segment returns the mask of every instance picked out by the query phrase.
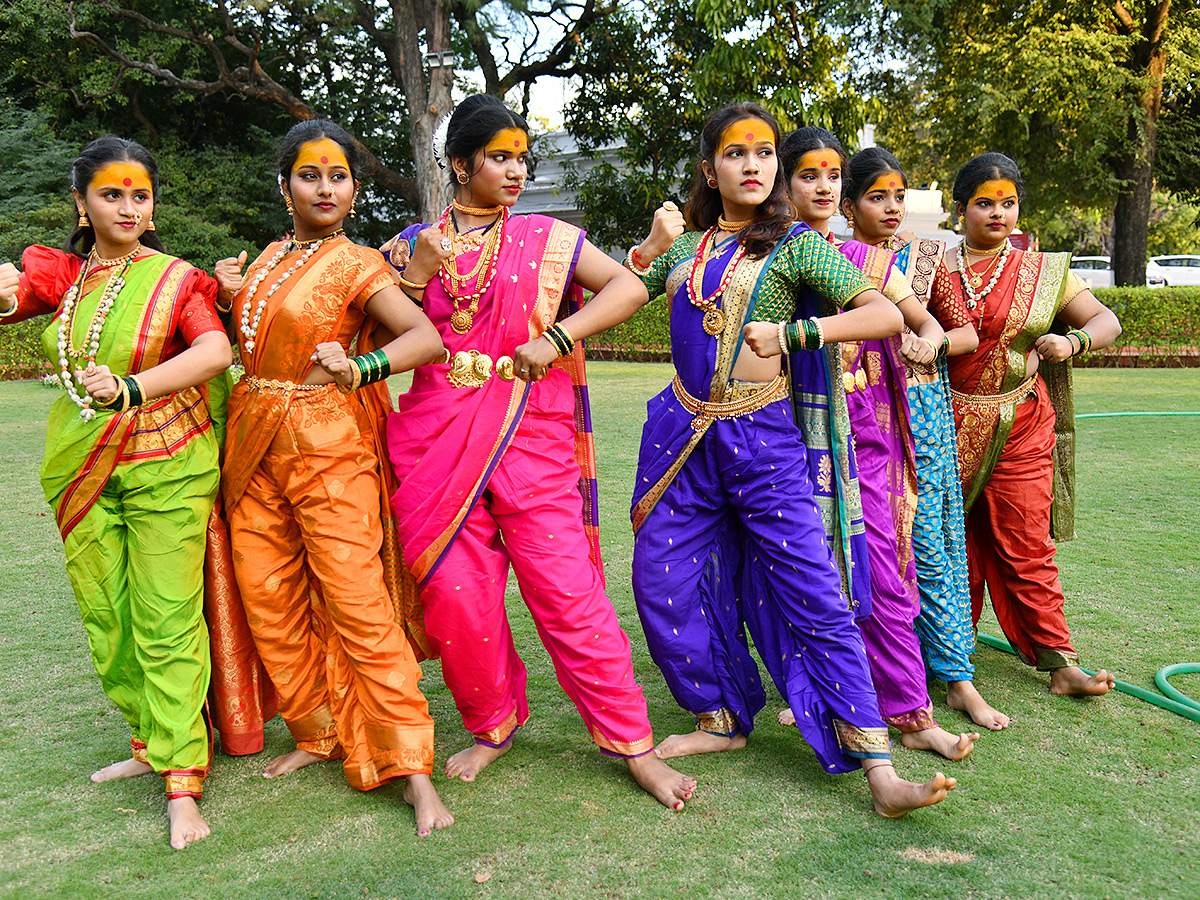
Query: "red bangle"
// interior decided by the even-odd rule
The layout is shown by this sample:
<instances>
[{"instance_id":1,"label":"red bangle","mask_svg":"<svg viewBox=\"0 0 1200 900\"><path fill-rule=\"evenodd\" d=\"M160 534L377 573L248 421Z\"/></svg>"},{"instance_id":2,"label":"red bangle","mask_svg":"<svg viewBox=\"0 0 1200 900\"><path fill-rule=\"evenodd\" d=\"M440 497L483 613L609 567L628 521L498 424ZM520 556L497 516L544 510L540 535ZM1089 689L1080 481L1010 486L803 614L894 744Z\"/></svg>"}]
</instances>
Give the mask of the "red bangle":
<instances>
[{"instance_id":1,"label":"red bangle","mask_svg":"<svg viewBox=\"0 0 1200 900\"><path fill-rule=\"evenodd\" d=\"M642 262L640 255L636 248L631 248L631 257L636 265L640 268L647 268L646 264Z\"/></svg>"}]
</instances>

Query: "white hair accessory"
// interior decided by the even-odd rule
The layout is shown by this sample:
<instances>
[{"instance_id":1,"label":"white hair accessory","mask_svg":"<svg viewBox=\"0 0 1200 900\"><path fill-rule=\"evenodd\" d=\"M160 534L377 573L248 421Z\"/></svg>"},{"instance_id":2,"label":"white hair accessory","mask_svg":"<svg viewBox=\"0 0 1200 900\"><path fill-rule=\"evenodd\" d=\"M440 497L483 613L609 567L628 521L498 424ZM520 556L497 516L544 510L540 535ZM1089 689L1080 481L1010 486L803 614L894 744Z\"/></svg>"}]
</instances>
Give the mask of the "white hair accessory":
<instances>
[{"instance_id":1,"label":"white hair accessory","mask_svg":"<svg viewBox=\"0 0 1200 900\"><path fill-rule=\"evenodd\" d=\"M449 125L453 110L445 114L435 129L432 138L432 151L436 162L441 169L446 169L446 145Z\"/></svg>"}]
</instances>

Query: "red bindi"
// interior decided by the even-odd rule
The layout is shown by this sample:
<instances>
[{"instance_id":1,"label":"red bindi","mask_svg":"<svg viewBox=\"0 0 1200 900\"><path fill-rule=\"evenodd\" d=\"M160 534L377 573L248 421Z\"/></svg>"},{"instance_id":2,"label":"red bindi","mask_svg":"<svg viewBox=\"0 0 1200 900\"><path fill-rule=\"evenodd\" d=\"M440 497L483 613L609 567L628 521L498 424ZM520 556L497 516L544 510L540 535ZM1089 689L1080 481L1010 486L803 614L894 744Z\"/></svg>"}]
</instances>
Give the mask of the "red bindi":
<instances>
[{"instance_id":1,"label":"red bindi","mask_svg":"<svg viewBox=\"0 0 1200 900\"><path fill-rule=\"evenodd\" d=\"M895 181L890 181L889 183L889 187L893 187L893 189L896 185Z\"/></svg>"},{"instance_id":2,"label":"red bindi","mask_svg":"<svg viewBox=\"0 0 1200 900\"><path fill-rule=\"evenodd\" d=\"M1001 198L1003 196L1003 192L1002 190L998 190L996 194L997 198Z\"/></svg>"},{"instance_id":3,"label":"red bindi","mask_svg":"<svg viewBox=\"0 0 1200 900\"><path fill-rule=\"evenodd\" d=\"M123 179L123 185L127 187L132 186L132 178L127 177Z\"/></svg>"},{"instance_id":4,"label":"red bindi","mask_svg":"<svg viewBox=\"0 0 1200 900\"><path fill-rule=\"evenodd\" d=\"M746 138L747 142L753 142L754 136L755 135L751 132L746 134Z\"/></svg>"},{"instance_id":5,"label":"red bindi","mask_svg":"<svg viewBox=\"0 0 1200 900\"><path fill-rule=\"evenodd\" d=\"M826 167L828 166L828 162L823 160L820 164L822 168Z\"/></svg>"},{"instance_id":6,"label":"red bindi","mask_svg":"<svg viewBox=\"0 0 1200 900\"><path fill-rule=\"evenodd\" d=\"M515 139L517 140L514 140L514 147L515 149L519 149L520 145L520 143L519 139Z\"/></svg>"},{"instance_id":7,"label":"red bindi","mask_svg":"<svg viewBox=\"0 0 1200 900\"><path fill-rule=\"evenodd\" d=\"M327 156L321 156L319 161L323 164L328 164L329 161Z\"/></svg>"}]
</instances>

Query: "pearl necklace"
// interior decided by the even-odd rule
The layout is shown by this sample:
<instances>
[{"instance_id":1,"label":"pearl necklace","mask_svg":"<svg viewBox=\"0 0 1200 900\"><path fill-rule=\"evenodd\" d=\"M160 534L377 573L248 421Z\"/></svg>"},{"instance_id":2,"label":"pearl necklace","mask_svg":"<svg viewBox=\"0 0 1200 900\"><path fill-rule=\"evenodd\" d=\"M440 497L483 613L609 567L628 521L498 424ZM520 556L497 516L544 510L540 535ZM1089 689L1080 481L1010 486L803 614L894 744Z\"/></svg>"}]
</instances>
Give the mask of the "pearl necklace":
<instances>
[{"instance_id":1,"label":"pearl necklace","mask_svg":"<svg viewBox=\"0 0 1200 900\"><path fill-rule=\"evenodd\" d=\"M246 338L245 345L246 351L252 353L255 347L258 328L262 317L270 299L283 283L306 263L324 243L345 233L341 228L331 234L309 241L299 241L294 239L286 241L267 264L257 272L248 289L245 303L242 310L240 328L242 335ZM303 246L304 254L279 277L258 302L251 319L251 306L261 284L287 254Z\"/></svg>"},{"instance_id":2,"label":"pearl necklace","mask_svg":"<svg viewBox=\"0 0 1200 900\"><path fill-rule=\"evenodd\" d=\"M983 289L977 292L972 285L965 250L964 252L965 241L959 245L956 251L956 259L961 282L967 298L966 303L968 309L973 310L980 306L998 281L1002 273L1011 250L1013 246L1006 240L1000 251L996 265L991 278Z\"/></svg>"},{"instance_id":3,"label":"pearl necklace","mask_svg":"<svg viewBox=\"0 0 1200 900\"><path fill-rule=\"evenodd\" d=\"M85 390L81 393L77 390L71 364L72 358L87 353L87 374L94 372L103 328L108 315L125 283L124 274L134 258L142 249L139 241L130 253L112 260L101 259L93 247L88 259L81 268L79 277L64 296L59 321L57 344L60 371L58 378L70 398L80 409L80 418L88 422L97 415L91 407L94 398ZM77 349L74 345L73 336L77 304L90 267L101 265L111 266L113 270L104 289L85 336L83 346Z\"/></svg>"}]
</instances>

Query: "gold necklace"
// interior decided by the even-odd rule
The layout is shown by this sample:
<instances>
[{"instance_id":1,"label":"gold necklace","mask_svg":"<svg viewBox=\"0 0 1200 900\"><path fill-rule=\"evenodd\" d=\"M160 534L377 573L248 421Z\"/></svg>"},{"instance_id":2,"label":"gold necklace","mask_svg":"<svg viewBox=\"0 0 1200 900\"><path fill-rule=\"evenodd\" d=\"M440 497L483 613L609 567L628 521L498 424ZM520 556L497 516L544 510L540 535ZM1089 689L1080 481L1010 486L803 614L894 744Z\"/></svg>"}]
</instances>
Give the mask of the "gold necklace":
<instances>
[{"instance_id":1,"label":"gold necklace","mask_svg":"<svg viewBox=\"0 0 1200 900\"><path fill-rule=\"evenodd\" d=\"M723 215L718 217L718 226L721 231L732 233L739 233L744 229L752 224L754 220L732 221L725 219Z\"/></svg>"},{"instance_id":2,"label":"gold necklace","mask_svg":"<svg viewBox=\"0 0 1200 900\"><path fill-rule=\"evenodd\" d=\"M330 234L311 239L303 240L298 240L293 237L290 243L294 249L305 249L310 246L317 243L326 241L345 234L344 228L339 228Z\"/></svg>"},{"instance_id":3,"label":"gold necklace","mask_svg":"<svg viewBox=\"0 0 1200 900\"><path fill-rule=\"evenodd\" d=\"M981 250L974 248L967 244L964 239L963 244L967 253L980 257L988 257L997 256L1003 252L1008 243L1007 239L993 250Z\"/></svg>"},{"instance_id":4,"label":"gold necklace","mask_svg":"<svg viewBox=\"0 0 1200 900\"><path fill-rule=\"evenodd\" d=\"M467 206L458 202L457 200L452 200L452 208L467 215L481 216L486 216L499 214L503 208L501 205L488 208L475 207Z\"/></svg>"},{"instance_id":5,"label":"gold necklace","mask_svg":"<svg viewBox=\"0 0 1200 900\"><path fill-rule=\"evenodd\" d=\"M453 309L450 319L451 328L458 334L464 334L470 330L482 296L489 289L498 268L499 249L508 215L507 207L499 207L501 219L490 232L481 250L479 259L469 274L465 276L458 274L455 253L442 262L439 273L443 286L451 298ZM444 234L451 238L452 245L457 232L448 209L443 215L442 228ZM467 284L474 278L475 289L468 294L463 293ZM487 265L487 275L481 279L478 275ZM461 305L461 301L466 301L465 308Z\"/></svg>"}]
</instances>

